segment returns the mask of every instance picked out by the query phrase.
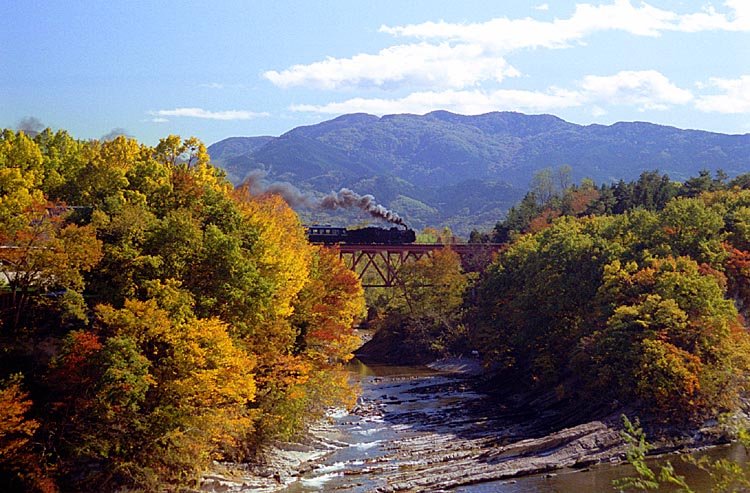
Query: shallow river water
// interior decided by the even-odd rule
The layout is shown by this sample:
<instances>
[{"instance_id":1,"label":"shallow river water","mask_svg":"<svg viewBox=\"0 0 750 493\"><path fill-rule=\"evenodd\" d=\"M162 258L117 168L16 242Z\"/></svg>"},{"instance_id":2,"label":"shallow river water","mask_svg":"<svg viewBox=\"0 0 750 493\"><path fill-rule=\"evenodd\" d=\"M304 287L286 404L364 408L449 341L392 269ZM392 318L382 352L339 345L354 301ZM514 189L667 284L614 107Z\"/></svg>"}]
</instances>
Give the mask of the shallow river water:
<instances>
[{"instance_id":1,"label":"shallow river water","mask_svg":"<svg viewBox=\"0 0 750 493\"><path fill-rule=\"evenodd\" d=\"M284 489L285 493L324 492L370 492L386 485L398 471L409 470L413 459L407 455L394 453L397 444L427 435L439 438L441 433L456 433L450 422L439 422L470 400L480 396L458 386L434 395L419 391L420 387L428 388L455 380L455 376L438 373L425 368L382 366L366 366L357 362L352 367L352 377L362 386L357 410L354 414L334 413L331 417L331 426L325 430L325 441L330 444L331 452L313 469ZM549 474L530 476L458 487L451 490L462 493L554 493L558 492L595 493L614 491L612 480L634 474L630 466L605 464L581 470L562 470ZM710 492L707 477L702 473L675 456L669 458L678 472L686 477L696 493ZM745 451L740 447L725 447L712 450L710 454L745 461ZM666 487L658 491L679 491L673 488Z\"/></svg>"}]
</instances>

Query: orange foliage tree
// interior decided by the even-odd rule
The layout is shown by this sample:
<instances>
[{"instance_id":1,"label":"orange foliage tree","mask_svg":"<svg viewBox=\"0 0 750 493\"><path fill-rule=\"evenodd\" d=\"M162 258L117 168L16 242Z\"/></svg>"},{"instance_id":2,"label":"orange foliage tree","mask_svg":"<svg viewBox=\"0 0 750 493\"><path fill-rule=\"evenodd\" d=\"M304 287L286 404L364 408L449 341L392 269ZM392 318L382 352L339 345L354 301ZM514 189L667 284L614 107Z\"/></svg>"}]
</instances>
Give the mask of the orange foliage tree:
<instances>
[{"instance_id":1,"label":"orange foliage tree","mask_svg":"<svg viewBox=\"0 0 750 493\"><path fill-rule=\"evenodd\" d=\"M31 491L40 491L44 481L40 474L42 465L40 459L32 449L30 441L39 426L39 422L25 416L33 406L28 393L23 391L21 387L21 375L17 374L4 381L0 381L0 485L10 489L16 488ZM45 489L53 491L50 487Z\"/></svg>"},{"instance_id":2,"label":"orange foliage tree","mask_svg":"<svg viewBox=\"0 0 750 493\"><path fill-rule=\"evenodd\" d=\"M321 418L330 407L348 407L353 405L354 394L352 389L347 383L342 364L351 358L351 353L360 341L353 333L353 324L364 313L364 301L363 290L356 274L347 268L340 259L336 249L315 247L313 254L310 276L293 303L294 311L290 320L297 336L284 373L277 373L274 381L267 384L268 400L263 403L265 414L262 424L268 431L288 437L302 430L311 417ZM288 368L296 370L293 374Z\"/></svg>"},{"instance_id":3,"label":"orange foliage tree","mask_svg":"<svg viewBox=\"0 0 750 493\"><path fill-rule=\"evenodd\" d=\"M59 452L67 459L66 470L71 473L68 479L109 490L109 482L154 489L165 483L179 484L196 483L213 460L233 456L254 429L254 415L249 406L255 398L254 360L230 337L227 324L215 319L196 319L190 311L190 296L179 292L179 283L157 283L149 287L151 298L147 301L127 300L122 310L103 305L98 308L98 334L87 332L71 332L53 368L52 379L63 379L64 385L56 387L60 420L57 433L65 436L66 449ZM79 466L91 462L99 464L95 471Z\"/></svg>"},{"instance_id":4,"label":"orange foliage tree","mask_svg":"<svg viewBox=\"0 0 750 493\"><path fill-rule=\"evenodd\" d=\"M347 268L340 259L336 248L318 248L314 252L313 263L310 277L295 301L292 322L298 329L298 335L296 351L313 361L318 369L331 367L351 359L351 353L359 342L359 338L353 334L353 326L356 320L362 316L365 308L363 289L355 273Z\"/></svg>"}]
</instances>

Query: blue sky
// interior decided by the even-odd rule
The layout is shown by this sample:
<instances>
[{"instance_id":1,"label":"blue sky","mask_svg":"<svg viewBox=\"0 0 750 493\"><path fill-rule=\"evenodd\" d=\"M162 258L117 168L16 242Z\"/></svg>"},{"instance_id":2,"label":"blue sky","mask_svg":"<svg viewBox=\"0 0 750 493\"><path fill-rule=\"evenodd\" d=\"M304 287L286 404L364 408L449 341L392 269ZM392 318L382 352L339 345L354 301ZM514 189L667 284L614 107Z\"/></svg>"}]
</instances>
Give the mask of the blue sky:
<instances>
[{"instance_id":1,"label":"blue sky","mask_svg":"<svg viewBox=\"0 0 750 493\"><path fill-rule=\"evenodd\" d=\"M67 129L75 138L100 138L116 129L151 145L166 135L195 136L209 144L231 136L278 135L297 126L317 123L348 112L424 114L437 108L465 114L512 110L531 114L550 113L579 124L642 121L728 133L750 133L750 0L710 1L651 0L559 1L384 0L363 2L350 0L290 1L66 1L27 0L5 2L0 8L0 127L18 128L29 116L49 127Z\"/></svg>"}]
</instances>

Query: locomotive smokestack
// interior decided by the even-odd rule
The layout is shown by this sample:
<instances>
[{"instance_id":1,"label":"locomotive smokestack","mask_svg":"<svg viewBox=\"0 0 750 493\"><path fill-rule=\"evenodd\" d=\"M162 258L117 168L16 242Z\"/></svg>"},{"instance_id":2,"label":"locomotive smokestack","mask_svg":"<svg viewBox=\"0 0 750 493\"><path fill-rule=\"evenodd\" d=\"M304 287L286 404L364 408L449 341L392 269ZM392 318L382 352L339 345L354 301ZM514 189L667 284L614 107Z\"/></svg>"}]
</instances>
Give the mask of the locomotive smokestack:
<instances>
[{"instance_id":1,"label":"locomotive smokestack","mask_svg":"<svg viewBox=\"0 0 750 493\"><path fill-rule=\"evenodd\" d=\"M253 195L265 193L274 193L279 195L292 207L301 206L309 208L325 210L348 209L357 208L366 212L373 217L407 228L405 222L399 215L376 203L374 196L369 194L361 195L347 188L343 188L338 192L332 192L321 199L314 196L310 193L304 193L288 182L275 182L269 183L265 180L266 172L259 170L254 170L246 178L244 184Z\"/></svg>"}]
</instances>

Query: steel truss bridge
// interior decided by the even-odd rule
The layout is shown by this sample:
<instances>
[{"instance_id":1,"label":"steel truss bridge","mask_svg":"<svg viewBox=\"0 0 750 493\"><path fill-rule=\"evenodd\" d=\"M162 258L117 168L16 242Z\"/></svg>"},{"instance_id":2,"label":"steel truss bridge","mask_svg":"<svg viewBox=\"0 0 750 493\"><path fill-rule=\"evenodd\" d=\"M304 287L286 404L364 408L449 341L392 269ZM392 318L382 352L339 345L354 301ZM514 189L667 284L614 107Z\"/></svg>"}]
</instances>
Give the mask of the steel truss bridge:
<instances>
[{"instance_id":1,"label":"steel truss bridge","mask_svg":"<svg viewBox=\"0 0 750 493\"><path fill-rule=\"evenodd\" d=\"M450 248L461 257L463 267L465 272L475 272L483 270L489 263L494 255L500 248L500 244L453 244L449 245L437 244L364 245L353 245L343 244L334 246L339 249L340 257L347 267L356 273L361 281L364 288L391 287L398 285L399 281L399 272L402 266L409 262L414 262L426 256L431 257L435 251L445 248Z\"/></svg>"}]
</instances>

